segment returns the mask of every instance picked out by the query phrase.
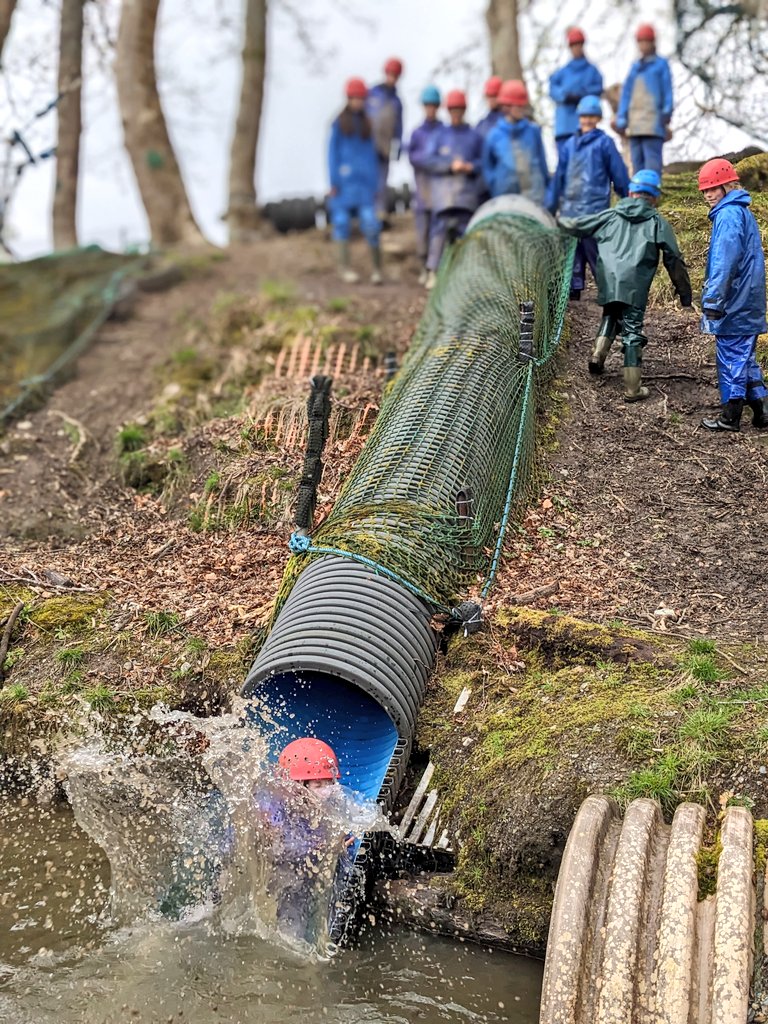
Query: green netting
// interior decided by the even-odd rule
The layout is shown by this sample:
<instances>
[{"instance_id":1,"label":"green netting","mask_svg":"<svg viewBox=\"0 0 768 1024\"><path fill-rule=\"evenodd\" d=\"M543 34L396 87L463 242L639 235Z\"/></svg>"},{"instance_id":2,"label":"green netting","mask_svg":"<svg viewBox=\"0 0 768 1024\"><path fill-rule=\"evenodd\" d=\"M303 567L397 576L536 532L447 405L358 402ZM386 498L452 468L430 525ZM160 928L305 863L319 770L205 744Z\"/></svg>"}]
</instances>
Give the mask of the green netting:
<instances>
[{"instance_id":1,"label":"green netting","mask_svg":"<svg viewBox=\"0 0 768 1024\"><path fill-rule=\"evenodd\" d=\"M384 401L373 430L333 510L313 535L309 555L331 549L369 560L439 607L448 607L479 583L491 584L504 530L514 502L523 496L532 471L537 393L560 339L569 291L574 242L526 217L501 214L482 221L452 248L441 266L438 281L407 356ZM521 342L521 303L533 304L533 344ZM292 558L280 598L284 598L298 572L306 565L306 554ZM456 504L461 491L470 496L470 502Z\"/></svg>"},{"instance_id":2,"label":"green netting","mask_svg":"<svg viewBox=\"0 0 768 1024\"><path fill-rule=\"evenodd\" d=\"M140 272L146 268L147 256L117 255L92 246L20 263L0 265L0 423L23 408L67 362L71 361L85 346L108 316L115 302L121 282L126 275Z\"/></svg>"}]
</instances>

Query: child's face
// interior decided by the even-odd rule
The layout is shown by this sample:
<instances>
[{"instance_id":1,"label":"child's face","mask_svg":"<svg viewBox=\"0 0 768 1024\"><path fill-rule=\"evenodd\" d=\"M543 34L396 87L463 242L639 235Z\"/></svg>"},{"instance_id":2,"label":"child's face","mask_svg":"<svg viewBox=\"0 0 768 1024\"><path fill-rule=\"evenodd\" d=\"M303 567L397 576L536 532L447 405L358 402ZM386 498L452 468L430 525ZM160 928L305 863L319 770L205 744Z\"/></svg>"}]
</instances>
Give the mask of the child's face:
<instances>
[{"instance_id":1,"label":"child's face","mask_svg":"<svg viewBox=\"0 0 768 1024\"><path fill-rule=\"evenodd\" d=\"M365 105L365 100L361 98L357 97L353 97L348 99L348 105L351 111L356 113L360 112L364 109Z\"/></svg>"},{"instance_id":2,"label":"child's face","mask_svg":"<svg viewBox=\"0 0 768 1024\"><path fill-rule=\"evenodd\" d=\"M598 115L579 115L579 126L582 133L586 133L596 128L601 119Z\"/></svg>"},{"instance_id":3,"label":"child's face","mask_svg":"<svg viewBox=\"0 0 768 1024\"><path fill-rule=\"evenodd\" d=\"M702 194L705 201L710 208L714 207L725 195L725 189L719 185L712 188L702 190Z\"/></svg>"},{"instance_id":4,"label":"child's face","mask_svg":"<svg viewBox=\"0 0 768 1024\"><path fill-rule=\"evenodd\" d=\"M513 122L517 122L525 118L527 113L527 108L521 106L509 105L504 108L507 119Z\"/></svg>"},{"instance_id":5,"label":"child's face","mask_svg":"<svg viewBox=\"0 0 768 1024\"><path fill-rule=\"evenodd\" d=\"M331 794L335 785L335 781L331 779L313 779L306 781L305 786L318 798L324 800L328 798Z\"/></svg>"}]
</instances>

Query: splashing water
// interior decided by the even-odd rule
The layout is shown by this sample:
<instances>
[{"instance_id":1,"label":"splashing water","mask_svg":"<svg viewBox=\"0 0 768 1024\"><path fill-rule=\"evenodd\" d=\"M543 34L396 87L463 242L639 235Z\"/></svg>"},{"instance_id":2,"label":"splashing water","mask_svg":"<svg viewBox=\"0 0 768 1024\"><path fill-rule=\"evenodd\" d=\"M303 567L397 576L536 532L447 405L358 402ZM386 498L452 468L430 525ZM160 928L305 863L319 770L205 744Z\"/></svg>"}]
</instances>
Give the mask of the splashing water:
<instances>
[{"instance_id":1,"label":"splashing water","mask_svg":"<svg viewBox=\"0 0 768 1024\"><path fill-rule=\"evenodd\" d=\"M334 952L328 929L333 911L354 881L354 858L362 833L391 829L376 803L362 800L341 785L313 791L284 779L268 762L266 742L257 729L247 726L243 705L229 714L207 719L155 707L148 720L162 737L150 753L137 750L135 742L119 746L99 732L60 756L66 788L78 824L105 850L111 867L111 917L122 925L143 918L207 918L212 926L231 936L253 934L314 958L324 958Z\"/></svg>"}]
</instances>

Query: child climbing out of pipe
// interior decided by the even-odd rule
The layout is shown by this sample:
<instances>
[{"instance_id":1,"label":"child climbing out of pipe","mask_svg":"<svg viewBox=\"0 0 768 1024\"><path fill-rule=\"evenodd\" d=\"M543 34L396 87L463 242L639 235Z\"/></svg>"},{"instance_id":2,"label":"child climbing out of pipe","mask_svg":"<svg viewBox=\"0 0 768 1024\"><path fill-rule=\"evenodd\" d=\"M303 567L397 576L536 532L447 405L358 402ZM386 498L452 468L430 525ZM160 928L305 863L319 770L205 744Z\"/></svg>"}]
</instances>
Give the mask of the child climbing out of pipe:
<instances>
[{"instance_id":1,"label":"child climbing out of pipe","mask_svg":"<svg viewBox=\"0 0 768 1024\"><path fill-rule=\"evenodd\" d=\"M277 930L288 937L316 944L328 920L329 906L344 887L351 868L355 836L338 832L343 816L333 804L341 795L339 763L336 754L328 744L316 738L307 737L294 740L285 747L278 758L279 774L276 786L260 788L254 795L258 842L268 863L267 892L274 902Z\"/></svg>"},{"instance_id":2,"label":"child climbing out of pipe","mask_svg":"<svg viewBox=\"0 0 768 1024\"><path fill-rule=\"evenodd\" d=\"M214 749L208 736L190 722L172 722L165 731L190 765L198 761L210 774L210 786L198 794L199 812L193 819L203 832L187 835L164 876L157 908L163 916L176 920L206 902L225 905L227 916L252 913L286 938L320 948L326 940L330 913L347 885L352 870L356 838L350 833L357 805L347 788L340 785L339 760L330 745L309 736L291 741L279 755L276 772L266 771L262 755L249 756L241 740Z\"/></svg>"},{"instance_id":3,"label":"child climbing out of pipe","mask_svg":"<svg viewBox=\"0 0 768 1024\"><path fill-rule=\"evenodd\" d=\"M632 403L649 397L648 389L642 386L642 351L648 341L643 331L644 315L650 288L656 272L660 255L683 307L692 308L692 292L687 268L671 226L655 209L661 193L661 178L655 170L646 169L636 172L629 183L629 196L620 200L614 207L581 217L563 217L557 221L562 230L579 238L594 238L598 246L597 272L598 302L603 308L603 317L588 365L590 374L601 374L613 340L621 333L624 358L624 400Z\"/></svg>"}]
</instances>

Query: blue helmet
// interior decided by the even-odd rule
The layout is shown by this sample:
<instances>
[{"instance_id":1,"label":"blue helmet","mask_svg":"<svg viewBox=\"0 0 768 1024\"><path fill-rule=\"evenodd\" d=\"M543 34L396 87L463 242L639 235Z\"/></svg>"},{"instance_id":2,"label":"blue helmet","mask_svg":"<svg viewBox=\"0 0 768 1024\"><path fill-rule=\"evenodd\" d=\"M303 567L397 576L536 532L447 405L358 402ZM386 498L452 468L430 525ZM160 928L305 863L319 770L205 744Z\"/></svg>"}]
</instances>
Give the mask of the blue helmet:
<instances>
[{"instance_id":1,"label":"blue helmet","mask_svg":"<svg viewBox=\"0 0 768 1024\"><path fill-rule=\"evenodd\" d=\"M421 103L423 104L440 105L441 100L440 93L437 87L433 85L428 85L423 90L421 94Z\"/></svg>"},{"instance_id":2,"label":"blue helmet","mask_svg":"<svg viewBox=\"0 0 768 1024\"><path fill-rule=\"evenodd\" d=\"M629 193L646 193L656 197L661 196L661 178L657 171L649 169L643 169L636 172L630 180L629 185Z\"/></svg>"},{"instance_id":3,"label":"blue helmet","mask_svg":"<svg viewBox=\"0 0 768 1024\"><path fill-rule=\"evenodd\" d=\"M583 97L579 102L576 111L577 115L596 116L602 117L602 105L599 96L595 95L588 95Z\"/></svg>"}]
</instances>

